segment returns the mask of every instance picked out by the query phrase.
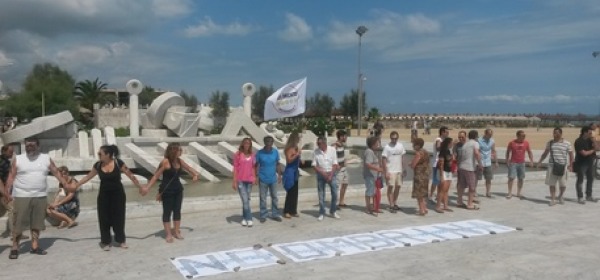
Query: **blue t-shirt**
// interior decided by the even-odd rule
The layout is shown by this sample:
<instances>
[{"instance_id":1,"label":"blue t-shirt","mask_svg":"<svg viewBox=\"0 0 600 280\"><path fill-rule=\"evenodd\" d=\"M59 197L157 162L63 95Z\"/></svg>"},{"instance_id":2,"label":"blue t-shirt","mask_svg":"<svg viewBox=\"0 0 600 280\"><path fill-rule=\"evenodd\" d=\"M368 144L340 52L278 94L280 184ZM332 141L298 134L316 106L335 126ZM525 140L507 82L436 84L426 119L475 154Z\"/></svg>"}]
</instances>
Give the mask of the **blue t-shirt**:
<instances>
[{"instance_id":1,"label":"blue t-shirt","mask_svg":"<svg viewBox=\"0 0 600 280\"><path fill-rule=\"evenodd\" d=\"M487 142L484 137L479 137L478 141L480 148L480 153L482 161L484 167L490 167L492 164L492 148L495 142L491 137Z\"/></svg>"},{"instance_id":2,"label":"blue t-shirt","mask_svg":"<svg viewBox=\"0 0 600 280\"><path fill-rule=\"evenodd\" d=\"M277 182L277 167L280 159L278 149L272 148L269 152L264 149L259 150L256 155L256 161L259 166L258 171L258 176L260 181L267 184L273 184Z\"/></svg>"}]
</instances>

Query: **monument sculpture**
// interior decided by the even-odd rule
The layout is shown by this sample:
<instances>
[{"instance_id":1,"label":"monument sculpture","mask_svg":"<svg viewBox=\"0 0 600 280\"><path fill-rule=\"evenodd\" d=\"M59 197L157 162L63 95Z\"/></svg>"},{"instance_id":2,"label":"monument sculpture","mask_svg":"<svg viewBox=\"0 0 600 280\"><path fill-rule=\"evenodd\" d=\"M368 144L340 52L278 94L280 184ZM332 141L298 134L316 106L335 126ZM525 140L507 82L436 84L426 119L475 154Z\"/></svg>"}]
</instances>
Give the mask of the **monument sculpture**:
<instances>
[{"instance_id":1,"label":"monument sculpture","mask_svg":"<svg viewBox=\"0 0 600 280\"><path fill-rule=\"evenodd\" d=\"M140 114L138 107L138 96L144 87L140 81L134 79L126 82L126 88L130 95L129 112L130 135L126 137L116 137L114 128L106 127L102 130L95 128L89 132L79 131L72 115L67 111L34 119L31 123L20 125L0 135L2 142L7 144L14 143L16 150L20 152L22 140L29 137L39 138L42 151L50 153L57 165L65 165L72 171L87 171L97 159L95 154L102 144L115 144L123 151L121 158L130 168L142 168L152 173L156 169L168 142L181 142L184 150L183 160L201 175L201 179L215 182L220 181L219 177L231 177L233 168L230 159L237 149L238 143L245 137L253 138L253 149L260 149L263 138L268 135L274 136L276 147L282 148L287 140L285 133L275 128L275 123L264 123L259 126L251 120L251 99L255 91L255 86L249 82L242 85L243 108L232 108L221 134L204 136L204 132L209 131L214 127L210 106L201 105L196 108L186 107L184 99L178 94L174 92L163 93L154 100L144 114ZM303 133L303 146L307 149L305 158L309 157L316 136L310 131ZM302 170L301 175L309 175Z\"/></svg>"}]
</instances>

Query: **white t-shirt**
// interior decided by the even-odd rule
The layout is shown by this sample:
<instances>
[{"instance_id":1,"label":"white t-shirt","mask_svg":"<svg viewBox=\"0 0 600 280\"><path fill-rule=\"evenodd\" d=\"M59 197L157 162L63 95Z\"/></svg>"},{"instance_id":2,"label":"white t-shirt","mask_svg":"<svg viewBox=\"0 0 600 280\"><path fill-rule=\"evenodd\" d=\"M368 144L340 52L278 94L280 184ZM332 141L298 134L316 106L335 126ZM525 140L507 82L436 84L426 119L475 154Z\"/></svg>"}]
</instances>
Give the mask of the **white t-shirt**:
<instances>
[{"instance_id":1,"label":"white t-shirt","mask_svg":"<svg viewBox=\"0 0 600 280\"><path fill-rule=\"evenodd\" d=\"M460 160L458 164L459 169L469 171L476 171L477 167L479 164L475 156L475 151L479 149L479 143L473 139L469 139L463 146L461 150Z\"/></svg>"},{"instance_id":2,"label":"white t-shirt","mask_svg":"<svg viewBox=\"0 0 600 280\"><path fill-rule=\"evenodd\" d=\"M432 153L433 157L432 157L430 162L432 167L437 167L438 159L439 153L438 155L437 144L439 141L440 145L443 140L443 138L439 137L437 137L434 142L433 145L433 151Z\"/></svg>"},{"instance_id":3,"label":"white t-shirt","mask_svg":"<svg viewBox=\"0 0 600 280\"><path fill-rule=\"evenodd\" d=\"M13 185L13 197L43 197L47 196L47 190L48 188L46 180L49 171L50 161L50 157L46 154L42 154L40 153L35 160L30 160L26 154L17 155L14 162L16 165L17 173Z\"/></svg>"},{"instance_id":4,"label":"white t-shirt","mask_svg":"<svg viewBox=\"0 0 600 280\"><path fill-rule=\"evenodd\" d=\"M324 172L331 172L333 169L333 165L337 165L338 163L336 151L333 147L328 146L325 152L318 148L314 150L314 155L312 163L312 167L317 166L323 169Z\"/></svg>"},{"instance_id":5,"label":"white t-shirt","mask_svg":"<svg viewBox=\"0 0 600 280\"><path fill-rule=\"evenodd\" d=\"M401 143L397 142L393 147L388 143L384 148L382 153L382 157L386 160L387 172L392 173L397 173L402 172L402 163L403 155L407 153L404 147Z\"/></svg>"}]
</instances>

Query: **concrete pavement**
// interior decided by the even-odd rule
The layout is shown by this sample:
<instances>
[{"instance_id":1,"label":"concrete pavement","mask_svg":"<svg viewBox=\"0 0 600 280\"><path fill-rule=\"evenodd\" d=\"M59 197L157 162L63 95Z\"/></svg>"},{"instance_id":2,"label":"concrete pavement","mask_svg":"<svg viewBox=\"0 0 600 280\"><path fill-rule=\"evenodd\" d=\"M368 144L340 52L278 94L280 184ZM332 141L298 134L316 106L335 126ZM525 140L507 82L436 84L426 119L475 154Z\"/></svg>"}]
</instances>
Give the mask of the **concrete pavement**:
<instances>
[{"instance_id":1,"label":"concrete pavement","mask_svg":"<svg viewBox=\"0 0 600 280\"><path fill-rule=\"evenodd\" d=\"M99 235L94 208L83 209L78 226L72 229L58 229L50 227L42 233L41 245L49 251L47 256L29 255L30 242L23 243L19 260L8 260L10 239L0 239L0 278L65 279L185 279L169 261L170 257L186 256L253 246L299 241L373 231L472 219L480 219L512 227L522 227L523 231L395 249L300 263L287 260L286 264L222 274L199 279L228 279L241 277L245 279L505 279L600 279L600 247L598 215L599 203L576 204L573 175L569 179L565 205L548 206L548 187L543 184L543 173L528 173L524 191L525 200L505 199L506 179L497 175L492 188L493 199L481 197L481 210L473 211L455 208L455 212L440 214L430 211L426 217L415 216L416 201L410 198L410 181L402 188L400 204L404 211L395 214L387 212L376 217L364 214L364 186L351 185L347 201L351 206L340 211L341 220L326 218L321 222L317 221L318 208L316 190L302 190L299 208L301 217L277 222L270 220L261 225L256 218L253 229L240 226L241 204L237 195L185 199L182 225L185 240L176 240L171 245L164 241L160 218L161 206L156 203L129 203L126 230L129 249L112 248L108 253L98 247ZM258 198L252 197L253 211L257 218ZM280 190L280 208L283 203L284 190ZM483 186L480 180L478 191L483 193ZM386 199L382 198L383 209L387 206ZM453 186L451 193L451 203L455 194Z\"/></svg>"}]
</instances>

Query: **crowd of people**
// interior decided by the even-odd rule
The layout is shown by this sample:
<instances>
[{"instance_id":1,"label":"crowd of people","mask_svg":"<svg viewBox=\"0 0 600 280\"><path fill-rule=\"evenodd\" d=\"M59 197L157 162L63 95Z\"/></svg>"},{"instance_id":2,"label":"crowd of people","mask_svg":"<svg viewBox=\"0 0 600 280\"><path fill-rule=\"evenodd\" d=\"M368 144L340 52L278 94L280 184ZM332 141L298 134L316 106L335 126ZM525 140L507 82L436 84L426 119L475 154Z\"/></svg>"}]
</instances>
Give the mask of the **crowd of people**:
<instances>
[{"instance_id":1,"label":"crowd of people","mask_svg":"<svg viewBox=\"0 0 600 280\"><path fill-rule=\"evenodd\" d=\"M18 259L20 241L30 237L23 234L27 228L31 232L31 254L44 255L48 253L39 246L40 231L44 230L47 216L57 219L59 228L75 228L80 206L77 191L81 186L97 175L101 181L97 199L97 209L101 248L107 252L113 245L113 235L118 248L128 249L125 232L125 210L126 198L120 174L125 174L139 189L140 195L146 195L154 184L162 177L156 199L162 203L163 212L162 219L166 242L171 243L176 239L183 239L181 232L181 212L183 200L183 187L179 179L184 170L196 181L200 175L181 159L182 147L178 142L169 144L162 160L147 185L142 185L119 157L119 149L114 145L103 145L98 152L98 160L80 181L75 180L64 166L57 168L49 155L40 152L39 141L33 138L24 140L25 152L15 157L11 146L3 146L0 158L1 210L8 213L8 229L12 242L9 259ZM441 126L429 153L423 138L411 137L414 154L411 162L406 158L407 150L399 140L399 133L393 130L389 135L389 141L382 147L383 126L375 135L366 138L366 148L362 157L365 192L365 213L376 217L383 212L381 205L382 195L381 188L388 187L384 194L388 204L387 210L392 213L402 210L398 204L399 193L409 167L414 173L411 197L417 200L418 216L428 215L428 202L436 213L453 212L451 206L472 210L479 210L478 180L485 181L485 197L492 198L491 188L495 170L499 165L492 129L486 129L480 138L478 130L458 131L456 141L450 137L450 128ZM250 201L252 186L259 185L259 222L264 223L269 219L280 222L298 217L298 185L301 160L300 134L294 132L289 136L283 152L285 159L281 159L272 136L263 138L264 147L254 153L251 138L244 138L233 156L233 174L232 189L238 193L242 204L241 226L250 227L254 225ZM556 127L537 163L538 168L548 156L545 183L549 186L550 196L549 205L563 204L569 171L575 172L577 179L575 184L578 203L598 202L592 193L593 182L597 172L595 163L600 145L593 137L594 125L583 127L573 146L562 135L562 128ZM337 219L342 218L337 210L347 207L345 197L349 176L346 168L347 134L343 129L336 133L336 142L328 145L326 137L317 137L312 163L315 173L319 207L317 221L323 221L326 216ZM516 197L524 200L523 183L526 173L525 163L528 158L530 168L534 167L534 157L524 131L518 129L515 139L508 143L505 156L508 173L507 199L513 198L513 182L517 179ZM46 176L49 171L59 182L59 190L52 203L48 204ZM280 183L286 192L283 211L279 209L278 190ZM457 199L453 202L448 201L452 182L456 181ZM327 188L330 193L330 204L326 205ZM582 182L586 180L585 197Z\"/></svg>"}]
</instances>

